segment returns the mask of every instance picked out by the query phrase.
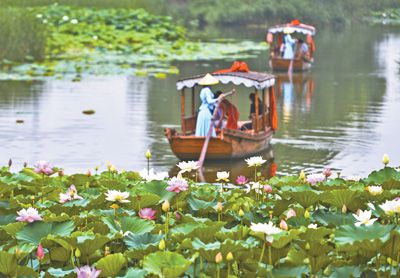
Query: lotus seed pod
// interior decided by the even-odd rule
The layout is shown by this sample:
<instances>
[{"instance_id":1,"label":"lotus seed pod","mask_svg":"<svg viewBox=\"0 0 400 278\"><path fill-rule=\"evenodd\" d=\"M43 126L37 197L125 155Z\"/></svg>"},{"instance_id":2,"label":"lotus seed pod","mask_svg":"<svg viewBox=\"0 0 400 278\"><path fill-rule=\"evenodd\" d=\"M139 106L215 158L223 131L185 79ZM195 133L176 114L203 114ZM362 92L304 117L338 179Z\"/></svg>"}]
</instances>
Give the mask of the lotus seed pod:
<instances>
[{"instance_id":1,"label":"lotus seed pod","mask_svg":"<svg viewBox=\"0 0 400 278\"><path fill-rule=\"evenodd\" d=\"M166 246L164 239L160 239L162 240L160 241L158 246L159 250L164 250Z\"/></svg>"},{"instance_id":2,"label":"lotus seed pod","mask_svg":"<svg viewBox=\"0 0 400 278\"><path fill-rule=\"evenodd\" d=\"M343 214L347 213L347 209L346 205L343 205L342 208L342 213L345 213Z\"/></svg>"},{"instance_id":3,"label":"lotus seed pod","mask_svg":"<svg viewBox=\"0 0 400 278\"><path fill-rule=\"evenodd\" d=\"M221 252L218 252L215 257L215 261L217 264L221 263L223 259L222 256Z\"/></svg>"},{"instance_id":4,"label":"lotus seed pod","mask_svg":"<svg viewBox=\"0 0 400 278\"><path fill-rule=\"evenodd\" d=\"M243 217L244 216L244 212L240 207L240 209L238 213L239 217Z\"/></svg>"},{"instance_id":5,"label":"lotus seed pod","mask_svg":"<svg viewBox=\"0 0 400 278\"><path fill-rule=\"evenodd\" d=\"M75 257L79 258L81 256L81 252L79 248L76 248L75 253Z\"/></svg>"},{"instance_id":6,"label":"lotus seed pod","mask_svg":"<svg viewBox=\"0 0 400 278\"><path fill-rule=\"evenodd\" d=\"M147 150L145 155L146 159L150 160L152 155L150 151L151 150Z\"/></svg>"},{"instance_id":7,"label":"lotus seed pod","mask_svg":"<svg viewBox=\"0 0 400 278\"><path fill-rule=\"evenodd\" d=\"M304 217L307 219L310 218L310 214L308 210L307 209L304 213Z\"/></svg>"},{"instance_id":8,"label":"lotus seed pod","mask_svg":"<svg viewBox=\"0 0 400 278\"><path fill-rule=\"evenodd\" d=\"M226 257L227 262L228 261L232 261L234 258L233 259L233 254L230 252L229 252Z\"/></svg>"},{"instance_id":9,"label":"lotus seed pod","mask_svg":"<svg viewBox=\"0 0 400 278\"><path fill-rule=\"evenodd\" d=\"M108 246L106 246L105 249L104 256L106 256L110 254L110 250Z\"/></svg>"},{"instance_id":10,"label":"lotus seed pod","mask_svg":"<svg viewBox=\"0 0 400 278\"><path fill-rule=\"evenodd\" d=\"M165 200L162 205L162 209L164 212L168 212L170 209L170 204L168 200Z\"/></svg>"},{"instance_id":11,"label":"lotus seed pod","mask_svg":"<svg viewBox=\"0 0 400 278\"><path fill-rule=\"evenodd\" d=\"M306 243L305 248L306 250L310 250L310 248L311 248L309 243Z\"/></svg>"}]
</instances>

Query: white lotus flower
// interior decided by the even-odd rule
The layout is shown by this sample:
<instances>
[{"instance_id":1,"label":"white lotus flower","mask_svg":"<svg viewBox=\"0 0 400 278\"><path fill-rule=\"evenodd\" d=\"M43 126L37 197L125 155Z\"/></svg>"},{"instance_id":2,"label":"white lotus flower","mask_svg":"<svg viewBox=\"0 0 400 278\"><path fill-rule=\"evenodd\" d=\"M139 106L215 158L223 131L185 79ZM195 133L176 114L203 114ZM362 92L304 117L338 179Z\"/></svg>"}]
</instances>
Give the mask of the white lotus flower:
<instances>
[{"instance_id":1,"label":"white lotus flower","mask_svg":"<svg viewBox=\"0 0 400 278\"><path fill-rule=\"evenodd\" d=\"M109 190L105 193L106 197L107 195L106 200L114 202L125 203L129 203L130 201L126 199L129 197L129 192L123 192L116 190Z\"/></svg>"},{"instance_id":2,"label":"white lotus flower","mask_svg":"<svg viewBox=\"0 0 400 278\"><path fill-rule=\"evenodd\" d=\"M355 224L356 227L358 227L363 224L366 226L369 226L373 224L377 219L378 218L373 218L371 219L372 212L367 210L364 211L360 210L359 211L357 216L357 214L353 214L357 221Z\"/></svg>"},{"instance_id":3,"label":"white lotus flower","mask_svg":"<svg viewBox=\"0 0 400 278\"><path fill-rule=\"evenodd\" d=\"M382 194L383 190L381 186L370 186L366 187L366 189L370 194L374 196Z\"/></svg>"},{"instance_id":4,"label":"white lotus flower","mask_svg":"<svg viewBox=\"0 0 400 278\"><path fill-rule=\"evenodd\" d=\"M260 156L255 156L247 159L245 159L245 160L249 168L250 167L259 167L267 161L265 160Z\"/></svg>"},{"instance_id":5,"label":"white lotus flower","mask_svg":"<svg viewBox=\"0 0 400 278\"><path fill-rule=\"evenodd\" d=\"M253 190L258 194L262 194L263 192L263 188L265 187L258 182L250 182L249 185L250 185L252 190Z\"/></svg>"},{"instance_id":6,"label":"white lotus flower","mask_svg":"<svg viewBox=\"0 0 400 278\"><path fill-rule=\"evenodd\" d=\"M229 174L231 173L224 171L220 172L217 172L217 177L216 181L223 181L228 182L229 180Z\"/></svg>"},{"instance_id":7,"label":"white lotus flower","mask_svg":"<svg viewBox=\"0 0 400 278\"><path fill-rule=\"evenodd\" d=\"M78 24L78 20L77 19L73 19L69 22L73 24Z\"/></svg>"},{"instance_id":8,"label":"white lotus flower","mask_svg":"<svg viewBox=\"0 0 400 278\"><path fill-rule=\"evenodd\" d=\"M188 162L183 161L181 162L180 162L176 165L181 169L180 173L191 172L191 171L199 169L200 166L199 165L198 161L186 161Z\"/></svg>"},{"instance_id":9,"label":"white lotus flower","mask_svg":"<svg viewBox=\"0 0 400 278\"><path fill-rule=\"evenodd\" d=\"M147 169L144 169L139 172L140 177L145 180L148 182L155 180L163 180L169 177L168 173L166 172L164 172L156 173L152 167L148 172Z\"/></svg>"},{"instance_id":10,"label":"white lotus flower","mask_svg":"<svg viewBox=\"0 0 400 278\"><path fill-rule=\"evenodd\" d=\"M400 199L396 199L392 200L388 200L383 204L379 206L384 210L387 215L393 215L396 213L400 213Z\"/></svg>"},{"instance_id":11,"label":"white lotus flower","mask_svg":"<svg viewBox=\"0 0 400 278\"><path fill-rule=\"evenodd\" d=\"M69 17L65 15L65 16L62 17L63 22L64 21L68 21L69 19Z\"/></svg>"},{"instance_id":12,"label":"white lotus flower","mask_svg":"<svg viewBox=\"0 0 400 278\"><path fill-rule=\"evenodd\" d=\"M261 232L266 234L266 241L272 243L273 241L273 235L282 232L282 230L274 225L272 222L267 223L269 224L263 223L251 223L251 225L250 229L255 232Z\"/></svg>"},{"instance_id":13,"label":"white lotus flower","mask_svg":"<svg viewBox=\"0 0 400 278\"><path fill-rule=\"evenodd\" d=\"M318 224L312 223L308 225L308 228L313 229L317 229L317 225Z\"/></svg>"}]
</instances>

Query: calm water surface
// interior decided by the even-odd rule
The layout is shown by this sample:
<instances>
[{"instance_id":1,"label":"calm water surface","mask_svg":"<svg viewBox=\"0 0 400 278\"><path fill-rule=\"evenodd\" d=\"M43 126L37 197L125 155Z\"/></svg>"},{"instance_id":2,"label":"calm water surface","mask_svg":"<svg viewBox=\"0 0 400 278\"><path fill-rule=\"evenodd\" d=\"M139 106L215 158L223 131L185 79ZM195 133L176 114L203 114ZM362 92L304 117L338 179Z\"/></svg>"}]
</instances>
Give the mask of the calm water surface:
<instances>
[{"instance_id":1,"label":"calm water surface","mask_svg":"<svg viewBox=\"0 0 400 278\"><path fill-rule=\"evenodd\" d=\"M349 175L363 175L379 167L383 153L388 153L393 163L400 164L399 130L400 100L400 74L399 70L400 52L400 33L397 29L356 27L339 33L328 31L318 33L316 40L317 49L315 66L310 73L294 76L292 82L284 75L278 75L277 94L279 128L272 142L272 148L263 156L273 157L279 174L298 173L302 168L309 172L318 171L324 167L331 167ZM46 160L57 166L65 168L67 172L85 171L96 166L104 167L109 160L119 168L140 170L146 166L144 155L146 149L151 149L153 154L152 165L161 171L173 171L178 160L172 153L162 131L166 127L180 127L180 96L174 87L178 76L171 76L164 80L144 77L90 77L78 82L56 80L28 82L16 81L0 81L0 163L5 164L11 157L19 169L25 161L31 164L38 160ZM231 62L225 61L203 62L178 62L182 77L229 67ZM238 93L230 100L240 108L242 121L247 119L249 111L248 94L250 89L240 88ZM208 164L209 173L218 170L232 170L235 176L245 170L245 163L240 161ZM267 52L260 54L258 58L246 60L252 70L267 71ZM261 40L264 36L263 31L231 32L248 39ZM97 112L93 115L83 115L82 110L92 109ZM220 89L230 90L232 86L226 85ZM15 120L24 120L23 124L17 124Z\"/></svg>"}]
</instances>

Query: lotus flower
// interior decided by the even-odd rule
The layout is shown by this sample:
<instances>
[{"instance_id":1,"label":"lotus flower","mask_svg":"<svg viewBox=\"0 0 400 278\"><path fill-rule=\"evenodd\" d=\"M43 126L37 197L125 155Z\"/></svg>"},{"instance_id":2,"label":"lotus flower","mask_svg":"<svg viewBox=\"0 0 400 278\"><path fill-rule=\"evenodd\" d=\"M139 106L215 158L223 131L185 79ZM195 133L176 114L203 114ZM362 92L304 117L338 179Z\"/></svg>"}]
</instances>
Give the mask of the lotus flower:
<instances>
[{"instance_id":1,"label":"lotus flower","mask_svg":"<svg viewBox=\"0 0 400 278\"><path fill-rule=\"evenodd\" d=\"M167 178L169 176L167 172L164 172L156 173L152 167L149 171L147 169L143 169L143 170L139 172L139 176L140 175L142 179L146 180L148 182L155 180L163 180Z\"/></svg>"},{"instance_id":2,"label":"lotus flower","mask_svg":"<svg viewBox=\"0 0 400 278\"><path fill-rule=\"evenodd\" d=\"M314 185L318 183L319 182L323 182L325 180L325 176L321 174L311 174L307 176L307 182L308 182L312 185Z\"/></svg>"},{"instance_id":3,"label":"lotus flower","mask_svg":"<svg viewBox=\"0 0 400 278\"><path fill-rule=\"evenodd\" d=\"M217 177L216 181L220 181L229 182L229 174L231 173L224 171L220 172L217 172Z\"/></svg>"},{"instance_id":4,"label":"lotus flower","mask_svg":"<svg viewBox=\"0 0 400 278\"><path fill-rule=\"evenodd\" d=\"M123 192L115 190L109 190L105 193L106 197L107 195L106 200L114 202L125 203L129 203L130 201L126 199L129 197L129 193L127 192Z\"/></svg>"},{"instance_id":5,"label":"lotus flower","mask_svg":"<svg viewBox=\"0 0 400 278\"><path fill-rule=\"evenodd\" d=\"M393 200L388 200L383 204L379 206L384 210L387 215L393 215L396 213L400 213L400 199L397 199L397 198Z\"/></svg>"},{"instance_id":6,"label":"lotus flower","mask_svg":"<svg viewBox=\"0 0 400 278\"><path fill-rule=\"evenodd\" d=\"M139 213L140 218L145 219L152 220L156 219L155 213L156 215L156 210L154 210L150 208L144 208L140 210Z\"/></svg>"},{"instance_id":7,"label":"lotus flower","mask_svg":"<svg viewBox=\"0 0 400 278\"><path fill-rule=\"evenodd\" d=\"M264 187L263 185L258 182L251 182L249 183L250 185L252 190L253 190L258 194L262 194Z\"/></svg>"},{"instance_id":8,"label":"lotus flower","mask_svg":"<svg viewBox=\"0 0 400 278\"><path fill-rule=\"evenodd\" d=\"M287 219L289 219L293 217L296 217L296 212L292 209L290 209L287 213Z\"/></svg>"},{"instance_id":9,"label":"lotus flower","mask_svg":"<svg viewBox=\"0 0 400 278\"><path fill-rule=\"evenodd\" d=\"M363 224L366 226L369 226L373 224L377 219L378 218L372 218L371 220L371 216L372 212L367 210L364 211L360 210L359 211L357 216L357 214L353 214L357 221L355 224L356 227L358 227Z\"/></svg>"},{"instance_id":10,"label":"lotus flower","mask_svg":"<svg viewBox=\"0 0 400 278\"><path fill-rule=\"evenodd\" d=\"M382 160L383 164L386 166L389 164L390 160L389 161L389 156L386 154L384 154Z\"/></svg>"},{"instance_id":11,"label":"lotus flower","mask_svg":"<svg viewBox=\"0 0 400 278\"><path fill-rule=\"evenodd\" d=\"M23 209L17 212L18 216L19 215L16 219L18 221L23 222L27 222L31 223L35 221L39 221L42 220L42 219L37 210L37 209L31 207L27 209Z\"/></svg>"},{"instance_id":12,"label":"lotus flower","mask_svg":"<svg viewBox=\"0 0 400 278\"><path fill-rule=\"evenodd\" d=\"M77 274L77 278L96 278L100 275L101 271L102 270L96 270L95 267L91 267L87 265L79 268L77 268L76 266L75 271Z\"/></svg>"},{"instance_id":13,"label":"lotus flower","mask_svg":"<svg viewBox=\"0 0 400 278\"><path fill-rule=\"evenodd\" d=\"M165 189L171 192L179 193L179 192L188 190L188 182L184 179L182 177L178 176L179 177L174 177L169 181L167 183L169 186Z\"/></svg>"},{"instance_id":14,"label":"lotus flower","mask_svg":"<svg viewBox=\"0 0 400 278\"><path fill-rule=\"evenodd\" d=\"M330 168L326 168L324 169L322 174L326 177L326 179L332 175L332 172Z\"/></svg>"},{"instance_id":15,"label":"lotus flower","mask_svg":"<svg viewBox=\"0 0 400 278\"><path fill-rule=\"evenodd\" d=\"M59 194L60 198L59 202L62 203L64 203L73 200L79 199L83 199L82 197L77 194L76 186L72 185L66 190L68 191L64 194L65 193L61 193Z\"/></svg>"},{"instance_id":16,"label":"lotus flower","mask_svg":"<svg viewBox=\"0 0 400 278\"><path fill-rule=\"evenodd\" d=\"M33 166L35 167L34 172L35 172L39 174L51 175L54 172L49 163L45 161L39 161Z\"/></svg>"},{"instance_id":17,"label":"lotus flower","mask_svg":"<svg viewBox=\"0 0 400 278\"><path fill-rule=\"evenodd\" d=\"M245 159L246 163L247 163L248 167L259 167L267 161L265 160L260 156L255 156L248 159Z\"/></svg>"},{"instance_id":18,"label":"lotus flower","mask_svg":"<svg viewBox=\"0 0 400 278\"><path fill-rule=\"evenodd\" d=\"M190 172L194 170L196 170L200 168L198 161L186 161L188 162L183 161L177 164L177 165L180 169L180 173L182 174L186 172Z\"/></svg>"},{"instance_id":19,"label":"lotus flower","mask_svg":"<svg viewBox=\"0 0 400 278\"><path fill-rule=\"evenodd\" d=\"M366 187L366 189L370 194L374 196L382 194L383 190L381 186L370 186Z\"/></svg>"},{"instance_id":20,"label":"lotus flower","mask_svg":"<svg viewBox=\"0 0 400 278\"><path fill-rule=\"evenodd\" d=\"M36 256L39 261L41 261L44 257L45 255L44 250L41 244L39 244L36 252Z\"/></svg>"},{"instance_id":21,"label":"lotus flower","mask_svg":"<svg viewBox=\"0 0 400 278\"><path fill-rule=\"evenodd\" d=\"M287 231L288 230L288 226L285 220L283 218L280 222L280 225L279 225L282 230L286 230Z\"/></svg>"},{"instance_id":22,"label":"lotus flower","mask_svg":"<svg viewBox=\"0 0 400 278\"><path fill-rule=\"evenodd\" d=\"M313 229L317 229L317 224L313 223L315 224L312 223L308 225L308 228Z\"/></svg>"},{"instance_id":23,"label":"lotus flower","mask_svg":"<svg viewBox=\"0 0 400 278\"><path fill-rule=\"evenodd\" d=\"M273 241L273 235L282 232L282 230L274 225L271 221L267 224L263 223L259 223L255 224L256 223L251 223L251 225L250 229L255 232L261 232L266 234L266 241L270 243L274 242Z\"/></svg>"},{"instance_id":24,"label":"lotus flower","mask_svg":"<svg viewBox=\"0 0 400 278\"><path fill-rule=\"evenodd\" d=\"M245 176L241 175L237 177L236 182L238 185L245 185L248 181L248 180Z\"/></svg>"},{"instance_id":25,"label":"lotus flower","mask_svg":"<svg viewBox=\"0 0 400 278\"><path fill-rule=\"evenodd\" d=\"M263 189L265 193L272 193L272 189L273 190L271 186L269 185L265 185Z\"/></svg>"}]
</instances>

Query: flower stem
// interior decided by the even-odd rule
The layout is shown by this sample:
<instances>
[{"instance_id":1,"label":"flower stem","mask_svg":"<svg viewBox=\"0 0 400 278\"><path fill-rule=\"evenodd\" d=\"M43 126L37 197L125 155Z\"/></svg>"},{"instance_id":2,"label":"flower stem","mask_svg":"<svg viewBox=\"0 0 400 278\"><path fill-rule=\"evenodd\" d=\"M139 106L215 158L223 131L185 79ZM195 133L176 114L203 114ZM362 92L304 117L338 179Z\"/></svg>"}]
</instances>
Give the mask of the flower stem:
<instances>
[{"instance_id":1,"label":"flower stem","mask_svg":"<svg viewBox=\"0 0 400 278\"><path fill-rule=\"evenodd\" d=\"M263 244L263 245L259 261L261 264L262 260L263 256L264 256L266 243L264 240L262 244Z\"/></svg>"},{"instance_id":2,"label":"flower stem","mask_svg":"<svg viewBox=\"0 0 400 278\"><path fill-rule=\"evenodd\" d=\"M217 266L217 278L220 278L220 267L218 263Z\"/></svg>"},{"instance_id":3,"label":"flower stem","mask_svg":"<svg viewBox=\"0 0 400 278\"><path fill-rule=\"evenodd\" d=\"M271 246L268 247L269 251L269 263L272 267L272 255L271 248L272 250Z\"/></svg>"}]
</instances>

